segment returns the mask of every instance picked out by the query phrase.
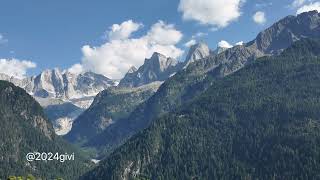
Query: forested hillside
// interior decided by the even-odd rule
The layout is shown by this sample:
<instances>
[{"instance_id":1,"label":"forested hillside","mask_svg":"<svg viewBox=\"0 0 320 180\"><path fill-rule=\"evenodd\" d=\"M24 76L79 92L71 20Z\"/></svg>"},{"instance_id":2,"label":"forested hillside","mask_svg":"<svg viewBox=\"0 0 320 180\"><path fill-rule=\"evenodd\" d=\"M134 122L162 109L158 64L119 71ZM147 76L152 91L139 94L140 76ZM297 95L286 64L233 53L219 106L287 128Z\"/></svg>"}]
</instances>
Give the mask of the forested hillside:
<instances>
[{"instance_id":1,"label":"forested hillside","mask_svg":"<svg viewBox=\"0 0 320 180\"><path fill-rule=\"evenodd\" d=\"M97 168L85 175L82 179L201 179L319 179L320 163L320 110L320 57L320 40L303 40L298 42L278 56L261 58L233 74L224 78L215 80L209 89L193 101L181 107L175 111L155 120L150 127L139 133L118 149L100 164Z\"/></svg>"},{"instance_id":2,"label":"forested hillside","mask_svg":"<svg viewBox=\"0 0 320 180\"><path fill-rule=\"evenodd\" d=\"M31 174L39 178L44 178L51 179L56 178L75 179L91 167L91 163L85 161L81 153L61 139L60 137L56 136L52 126L45 116L42 108L35 100L22 89L4 81L0 81L0 154L0 179L8 178L10 176L26 176L27 174ZM28 162L26 159L26 155L31 152L41 152L50 153L48 152L63 154L67 153L70 154L74 153L74 160L61 162L59 160L47 161L38 161Z\"/></svg>"}]
</instances>

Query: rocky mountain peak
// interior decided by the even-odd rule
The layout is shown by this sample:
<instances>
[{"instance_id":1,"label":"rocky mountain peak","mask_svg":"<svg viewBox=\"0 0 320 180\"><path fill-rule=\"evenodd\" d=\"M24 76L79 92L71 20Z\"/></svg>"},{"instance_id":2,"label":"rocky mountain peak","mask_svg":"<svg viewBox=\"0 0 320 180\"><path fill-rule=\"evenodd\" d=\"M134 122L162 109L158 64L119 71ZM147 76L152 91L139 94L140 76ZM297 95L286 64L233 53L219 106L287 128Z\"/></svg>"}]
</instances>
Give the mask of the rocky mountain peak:
<instances>
[{"instance_id":1,"label":"rocky mountain peak","mask_svg":"<svg viewBox=\"0 0 320 180\"><path fill-rule=\"evenodd\" d=\"M136 72L138 70L135 66L131 66L127 73L131 74L132 73Z\"/></svg>"},{"instance_id":2,"label":"rocky mountain peak","mask_svg":"<svg viewBox=\"0 0 320 180\"><path fill-rule=\"evenodd\" d=\"M185 61L185 67L189 65L191 63L199 59L201 59L209 56L210 54L210 50L207 44L203 42L201 42L196 44L192 46L191 46Z\"/></svg>"},{"instance_id":3,"label":"rocky mountain peak","mask_svg":"<svg viewBox=\"0 0 320 180\"><path fill-rule=\"evenodd\" d=\"M168 58L164 55L157 52L154 52L150 59L146 59L144 65L147 68L154 69L152 70L163 72L167 69L178 64L178 61L174 59L170 58Z\"/></svg>"},{"instance_id":4,"label":"rocky mountain peak","mask_svg":"<svg viewBox=\"0 0 320 180\"><path fill-rule=\"evenodd\" d=\"M150 59L161 59L161 58L165 59L168 58L164 55L160 53L156 52L154 52L151 57Z\"/></svg>"},{"instance_id":5,"label":"rocky mountain peak","mask_svg":"<svg viewBox=\"0 0 320 180\"><path fill-rule=\"evenodd\" d=\"M179 63L178 61L172 58L169 58L164 55L157 52L154 52L150 59L145 59L144 64L140 66L138 70L132 69L130 69L123 79L120 81L119 86L122 87L136 87L147 84L157 81L163 81L170 77L170 75L176 72L180 68Z\"/></svg>"},{"instance_id":6,"label":"rocky mountain peak","mask_svg":"<svg viewBox=\"0 0 320 180\"><path fill-rule=\"evenodd\" d=\"M60 70L56 68L52 70L50 70L48 69L44 71L35 78L34 86L33 90L35 90L34 93L35 96L44 97L56 97L56 96L60 98L64 96L65 95L63 91L63 78Z\"/></svg>"}]
</instances>

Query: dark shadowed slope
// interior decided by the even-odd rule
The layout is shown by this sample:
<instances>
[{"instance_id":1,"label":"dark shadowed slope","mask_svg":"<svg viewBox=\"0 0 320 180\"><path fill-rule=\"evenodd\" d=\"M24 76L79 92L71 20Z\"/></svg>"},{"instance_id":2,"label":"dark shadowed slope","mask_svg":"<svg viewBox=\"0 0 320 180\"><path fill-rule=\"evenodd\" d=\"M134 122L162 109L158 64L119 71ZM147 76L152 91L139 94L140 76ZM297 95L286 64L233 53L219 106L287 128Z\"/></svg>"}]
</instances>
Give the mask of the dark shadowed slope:
<instances>
[{"instance_id":1,"label":"dark shadowed slope","mask_svg":"<svg viewBox=\"0 0 320 180\"><path fill-rule=\"evenodd\" d=\"M156 82L146 85L134 88L130 88L120 87L109 88L103 91L96 96L94 101L90 107L76 119L71 130L65 137L69 141L75 143L81 144L86 143L88 139L98 134L109 126L115 123L122 118L127 118L130 113L140 104L146 100L154 94L157 90L161 84L161 82Z\"/></svg>"}]
</instances>

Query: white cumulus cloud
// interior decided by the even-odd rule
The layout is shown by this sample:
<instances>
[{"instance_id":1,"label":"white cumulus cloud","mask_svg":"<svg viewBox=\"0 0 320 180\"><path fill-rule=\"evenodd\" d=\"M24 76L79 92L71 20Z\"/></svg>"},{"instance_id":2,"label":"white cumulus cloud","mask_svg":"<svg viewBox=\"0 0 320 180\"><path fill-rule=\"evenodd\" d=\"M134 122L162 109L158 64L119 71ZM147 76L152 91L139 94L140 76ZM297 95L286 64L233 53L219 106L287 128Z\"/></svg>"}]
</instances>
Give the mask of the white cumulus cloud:
<instances>
[{"instance_id":1,"label":"white cumulus cloud","mask_svg":"<svg viewBox=\"0 0 320 180\"><path fill-rule=\"evenodd\" d=\"M78 63L79 64L74 64L71 68L67 69L69 70L67 71L73 74L79 74L83 72L83 66L82 65Z\"/></svg>"},{"instance_id":2,"label":"white cumulus cloud","mask_svg":"<svg viewBox=\"0 0 320 180\"><path fill-rule=\"evenodd\" d=\"M244 0L180 0L178 11L182 12L183 18L185 20L194 20L206 25L211 25L217 28L222 28L228 26L231 22L236 20L240 17L241 13L241 6Z\"/></svg>"},{"instance_id":3,"label":"white cumulus cloud","mask_svg":"<svg viewBox=\"0 0 320 180\"><path fill-rule=\"evenodd\" d=\"M236 46L241 45L245 44L243 43L245 42L242 41L238 42L235 44Z\"/></svg>"},{"instance_id":4,"label":"white cumulus cloud","mask_svg":"<svg viewBox=\"0 0 320 180\"><path fill-rule=\"evenodd\" d=\"M155 24L152 26L150 31L148 32L146 37L150 43L154 44L165 45L173 45L177 43L181 40L182 36L182 34L180 31L176 30L173 24L166 24L162 21L159 21L159 22Z\"/></svg>"},{"instance_id":5,"label":"white cumulus cloud","mask_svg":"<svg viewBox=\"0 0 320 180\"><path fill-rule=\"evenodd\" d=\"M305 5L301 7L297 10L296 14L301 14L301 13L310 11L317 10L319 13L320 11L320 2L315 2L313 3L312 3Z\"/></svg>"},{"instance_id":6,"label":"white cumulus cloud","mask_svg":"<svg viewBox=\"0 0 320 180\"><path fill-rule=\"evenodd\" d=\"M107 30L106 36L107 36L109 40L119 40L126 39L131 36L132 33L136 31L141 27L142 27L142 24L133 22L132 20L129 20L124 22L119 25L120 24L113 24L110 28L108 32Z\"/></svg>"},{"instance_id":7,"label":"white cumulus cloud","mask_svg":"<svg viewBox=\"0 0 320 180\"><path fill-rule=\"evenodd\" d=\"M265 13L261 11L256 12L253 16L253 19L255 23L260 24L264 24L266 21Z\"/></svg>"},{"instance_id":8,"label":"white cumulus cloud","mask_svg":"<svg viewBox=\"0 0 320 180\"><path fill-rule=\"evenodd\" d=\"M217 46L223 48L229 48L227 49L234 47L235 46L242 45L245 43L242 41L240 41L234 44L234 45L230 43L225 40L221 40L220 43L219 41Z\"/></svg>"},{"instance_id":9,"label":"white cumulus cloud","mask_svg":"<svg viewBox=\"0 0 320 180\"><path fill-rule=\"evenodd\" d=\"M90 71L101 74L113 79L121 79L132 65L138 67L143 64L145 58L149 58L154 52L158 52L172 58L179 58L184 52L175 45L182 39L183 35L180 31L176 30L174 25L160 21L151 26L150 30L144 35L138 38L130 38L131 33L124 33L124 36L118 36L119 38L113 38L100 46L94 47L87 45L83 46L82 49L83 56L81 64L76 65L69 69L77 72L82 71ZM124 32L133 32L133 29L131 25L127 27L132 30L121 30ZM137 24L139 23L130 22L130 24ZM118 25L124 28L124 26Z\"/></svg>"},{"instance_id":10,"label":"white cumulus cloud","mask_svg":"<svg viewBox=\"0 0 320 180\"><path fill-rule=\"evenodd\" d=\"M20 79L25 77L28 69L37 67L35 66L37 65L33 62L24 60L12 59L0 59L0 73L1 73L18 78L20 78Z\"/></svg>"},{"instance_id":11,"label":"white cumulus cloud","mask_svg":"<svg viewBox=\"0 0 320 180\"><path fill-rule=\"evenodd\" d=\"M221 40L218 44L218 47L227 48L231 48L234 46L232 45L226 41L225 40Z\"/></svg>"}]
</instances>

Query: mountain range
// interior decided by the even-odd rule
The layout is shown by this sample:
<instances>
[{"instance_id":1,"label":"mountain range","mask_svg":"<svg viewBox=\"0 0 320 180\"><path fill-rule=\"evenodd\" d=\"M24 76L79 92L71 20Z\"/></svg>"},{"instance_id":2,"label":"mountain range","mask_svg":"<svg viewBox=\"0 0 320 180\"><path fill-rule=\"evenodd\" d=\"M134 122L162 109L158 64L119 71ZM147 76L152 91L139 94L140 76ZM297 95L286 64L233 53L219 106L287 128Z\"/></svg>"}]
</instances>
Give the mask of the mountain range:
<instances>
[{"instance_id":1,"label":"mountain range","mask_svg":"<svg viewBox=\"0 0 320 180\"><path fill-rule=\"evenodd\" d=\"M38 101L46 110L47 115L54 125L57 134L62 135L70 131L73 120L87 108L88 108L97 94L101 91L109 87L117 85L117 82L106 77L105 76L90 72L79 74L74 74L68 71L62 72L58 68L51 70L46 70L36 76L19 79L4 74L0 74L0 79L11 82L24 89ZM66 109L65 107L70 107Z\"/></svg>"},{"instance_id":2,"label":"mountain range","mask_svg":"<svg viewBox=\"0 0 320 180\"><path fill-rule=\"evenodd\" d=\"M167 58L167 57L159 53L154 53L150 59L145 59L145 61L143 65L137 69L134 67L130 68L128 72L123 79L122 78L119 84L119 87L136 87L147 84L157 81L164 81L169 77L176 73L180 67L181 64L176 60L171 58Z\"/></svg>"},{"instance_id":3,"label":"mountain range","mask_svg":"<svg viewBox=\"0 0 320 180\"><path fill-rule=\"evenodd\" d=\"M115 123L107 127L101 132L87 141L84 145L88 148L102 149L109 152L123 144L133 135L146 128L151 124L153 120L162 115L172 111L196 97L208 89L212 84L215 79L223 78L236 72L244 67L253 63L259 58L265 56L272 56L277 55L297 41L304 38L319 38L320 30L320 23L319 14L316 10L312 12L304 13L297 16L289 16L277 22L269 28L259 33L255 39L242 45L238 45L224 50L218 54L209 50L204 43L198 44L191 47L187 58L194 57L196 58L187 59L177 72L172 76L167 79L151 97L139 105L125 118L121 118ZM66 140L71 140L68 134ZM76 140L81 142L81 139ZM201 59L196 59L198 57Z\"/></svg>"},{"instance_id":4,"label":"mountain range","mask_svg":"<svg viewBox=\"0 0 320 180\"><path fill-rule=\"evenodd\" d=\"M98 151L97 156L100 157L111 151L119 145L113 146L105 146L100 139L105 137L103 136L104 130L108 131L119 127L123 128L118 132L124 134L130 133L130 122L127 122L135 111L153 96L162 83L199 58L207 57L210 53L209 47L204 42L191 47L185 62L179 62L171 58L167 58L159 53L154 53L150 59L146 59L143 65L138 69L132 67L121 81L117 87L109 88L101 93L95 98L94 102L99 102L99 104L94 103L80 116L76 119L72 129L64 138L73 143L80 144L86 148L92 148ZM119 136L119 142L124 142L125 139L123 139ZM118 106L118 109L114 110L114 106ZM101 124L108 124L102 127ZM113 135L118 135L115 131ZM104 122L109 119L108 123ZM121 117L117 115L121 113Z\"/></svg>"}]
</instances>

